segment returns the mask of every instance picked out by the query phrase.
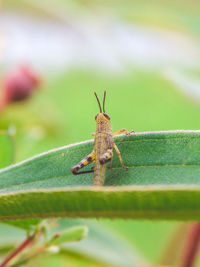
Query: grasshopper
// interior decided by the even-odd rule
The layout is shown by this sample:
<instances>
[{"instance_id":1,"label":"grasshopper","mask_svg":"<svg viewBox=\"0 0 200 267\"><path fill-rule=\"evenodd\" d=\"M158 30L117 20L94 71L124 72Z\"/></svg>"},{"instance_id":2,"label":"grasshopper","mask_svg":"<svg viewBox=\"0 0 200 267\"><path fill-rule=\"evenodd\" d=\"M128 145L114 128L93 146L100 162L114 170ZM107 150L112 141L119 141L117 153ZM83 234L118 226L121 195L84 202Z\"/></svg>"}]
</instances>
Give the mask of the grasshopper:
<instances>
[{"instance_id":1,"label":"grasshopper","mask_svg":"<svg viewBox=\"0 0 200 267\"><path fill-rule=\"evenodd\" d=\"M102 108L98 97L95 91L95 94L99 107L100 111L95 117L96 125L96 132L91 135L95 136L94 147L93 151L82 160L76 165L71 168L72 173L76 175L85 173L94 172L94 176L93 185L96 186L102 186L104 183L106 167L106 163L111 162L113 155L113 146L116 152L119 157L121 165L125 170L129 169L124 164L119 150L117 146L114 142L113 137L120 134L124 132L127 135L131 135L129 134L135 131L132 131L128 133L126 129L122 129L112 134L112 127L109 115L105 111L105 105L106 91L104 91L103 106L103 113ZM94 160L94 166L91 170L85 171L78 171L82 168L93 162Z\"/></svg>"}]
</instances>

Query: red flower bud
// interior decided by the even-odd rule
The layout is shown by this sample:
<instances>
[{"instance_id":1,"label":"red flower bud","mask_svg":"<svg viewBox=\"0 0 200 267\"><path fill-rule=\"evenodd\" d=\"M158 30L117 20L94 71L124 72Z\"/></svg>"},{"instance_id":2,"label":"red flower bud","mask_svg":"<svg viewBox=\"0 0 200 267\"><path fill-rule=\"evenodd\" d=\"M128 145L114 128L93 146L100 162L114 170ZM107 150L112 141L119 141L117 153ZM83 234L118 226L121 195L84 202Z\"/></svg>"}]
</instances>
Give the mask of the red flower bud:
<instances>
[{"instance_id":1,"label":"red flower bud","mask_svg":"<svg viewBox=\"0 0 200 267\"><path fill-rule=\"evenodd\" d=\"M3 99L2 106L4 106L12 102L16 102L24 100L30 97L35 89L39 87L40 80L39 76L34 72L27 66L23 65L25 66L20 66L16 69L10 72L4 77L2 87L3 85L3 91L2 96L3 94Z\"/></svg>"}]
</instances>

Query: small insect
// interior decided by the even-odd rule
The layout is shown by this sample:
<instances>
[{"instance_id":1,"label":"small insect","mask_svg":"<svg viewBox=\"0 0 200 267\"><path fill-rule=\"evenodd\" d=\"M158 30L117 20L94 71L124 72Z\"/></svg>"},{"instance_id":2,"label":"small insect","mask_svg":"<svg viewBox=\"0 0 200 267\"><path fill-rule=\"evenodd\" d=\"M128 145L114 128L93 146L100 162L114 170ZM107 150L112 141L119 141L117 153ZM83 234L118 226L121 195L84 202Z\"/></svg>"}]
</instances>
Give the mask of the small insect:
<instances>
[{"instance_id":1,"label":"small insect","mask_svg":"<svg viewBox=\"0 0 200 267\"><path fill-rule=\"evenodd\" d=\"M93 151L82 160L76 165L71 168L72 173L76 175L85 173L94 172L94 176L93 185L96 186L101 186L104 184L106 167L106 163L111 162L113 155L113 147L115 148L116 152L119 157L121 165L124 169L129 170L124 164L119 150L117 146L114 142L113 137L123 132L127 135L131 135L129 134L135 131L132 131L128 133L126 129L122 129L112 134L112 127L109 115L105 111L105 105L106 91L104 91L103 106L103 113L102 108L98 97L96 93L94 93L96 97L100 109L100 113L95 116L96 126L96 132L91 135L95 136L94 147ZM82 168L93 162L94 160L94 167L87 171L78 171Z\"/></svg>"}]
</instances>

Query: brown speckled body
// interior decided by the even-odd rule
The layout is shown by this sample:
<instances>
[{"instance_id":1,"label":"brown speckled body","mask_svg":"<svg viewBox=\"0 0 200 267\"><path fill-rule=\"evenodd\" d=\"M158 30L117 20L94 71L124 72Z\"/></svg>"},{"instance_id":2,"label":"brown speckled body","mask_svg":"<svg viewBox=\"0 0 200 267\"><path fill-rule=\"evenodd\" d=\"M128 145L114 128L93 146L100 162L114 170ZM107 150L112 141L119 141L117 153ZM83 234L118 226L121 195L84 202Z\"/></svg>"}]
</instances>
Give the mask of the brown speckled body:
<instances>
[{"instance_id":1,"label":"brown speckled body","mask_svg":"<svg viewBox=\"0 0 200 267\"><path fill-rule=\"evenodd\" d=\"M104 183L106 167L106 164L101 164L100 160L104 153L105 154L108 149L112 150L114 142L113 140L112 133L112 128L110 120L106 118L103 114L104 113L99 113L96 119L96 130L94 148L95 155L94 172L94 178L93 185L98 186L102 186Z\"/></svg>"}]
</instances>

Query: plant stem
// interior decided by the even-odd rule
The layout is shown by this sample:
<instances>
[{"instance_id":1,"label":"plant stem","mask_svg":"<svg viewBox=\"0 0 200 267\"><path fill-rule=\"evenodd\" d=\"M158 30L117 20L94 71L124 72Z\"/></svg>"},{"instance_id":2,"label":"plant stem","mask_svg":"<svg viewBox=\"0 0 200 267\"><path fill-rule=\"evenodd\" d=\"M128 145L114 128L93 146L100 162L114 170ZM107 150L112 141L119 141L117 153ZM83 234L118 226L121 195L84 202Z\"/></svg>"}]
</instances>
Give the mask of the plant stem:
<instances>
[{"instance_id":1,"label":"plant stem","mask_svg":"<svg viewBox=\"0 0 200 267\"><path fill-rule=\"evenodd\" d=\"M182 260L180 264L180 267L190 267L194 266L195 261L197 254L198 249L200 240L200 222L195 222L190 225L186 239L183 249L182 254Z\"/></svg>"},{"instance_id":2,"label":"plant stem","mask_svg":"<svg viewBox=\"0 0 200 267\"><path fill-rule=\"evenodd\" d=\"M35 257L44 252L45 252L45 251L47 248L45 245L39 248L39 249L28 255L24 257L15 263L11 265L13 266L11 267L17 267L22 265L27 262L31 259Z\"/></svg>"},{"instance_id":3,"label":"plant stem","mask_svg":"<svg viewBox=\"0 0 200 267\"><path fill-rule=\"evenodd\" d=\"M161 258L159 262L159 266L174 266L178 259L179 261L180 259L180 253L182 253L183 245L185 242L188 230L191 224L187 223L181 223L183 224L179 224L173 232L166 246Z\"/></svg>"},{"instance_id":4,"label":"plant stem","mask_svg":"<svg viewBox=\"0 0 200 267\"><path fill-rule=\"evenodd\" d=\"M0 265L0 267L5 267L7 264L8 263L17 255L21 252L28 246L31 244L34 238L34 234L33 236L27 237L27 239L26 239L14 250L6 257Z\"/></svg>"}]
</instances>

